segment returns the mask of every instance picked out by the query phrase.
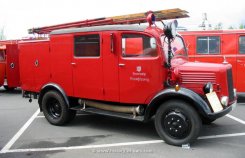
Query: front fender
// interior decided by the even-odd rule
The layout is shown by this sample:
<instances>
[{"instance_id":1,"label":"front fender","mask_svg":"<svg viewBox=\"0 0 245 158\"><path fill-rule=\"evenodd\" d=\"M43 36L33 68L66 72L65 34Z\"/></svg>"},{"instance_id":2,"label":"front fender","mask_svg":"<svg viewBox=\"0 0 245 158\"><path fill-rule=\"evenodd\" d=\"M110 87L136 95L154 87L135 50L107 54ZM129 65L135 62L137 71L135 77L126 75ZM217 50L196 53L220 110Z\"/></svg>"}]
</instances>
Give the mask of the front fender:
<instances>
[{"instance_id":1,"label":"front fender","mask_svg":"<svg viewBox=\"0 0 245 158\"><path fill-rule=\"evenodd\" d=\"M196 93L188 89L184 88L182 88L178 91L177 92L174 88L170 88L159 92L157 95L155 95L148 105L145 112L144 121L148 121L156 112L159 106L163 103L169 100L172 100L177 99L185 101L191 104L203 117L207 118L208 116L208 114L212 113L212 112L209 106L204 100L203 98L202 98Z\"/></svg>"}]
</instances>

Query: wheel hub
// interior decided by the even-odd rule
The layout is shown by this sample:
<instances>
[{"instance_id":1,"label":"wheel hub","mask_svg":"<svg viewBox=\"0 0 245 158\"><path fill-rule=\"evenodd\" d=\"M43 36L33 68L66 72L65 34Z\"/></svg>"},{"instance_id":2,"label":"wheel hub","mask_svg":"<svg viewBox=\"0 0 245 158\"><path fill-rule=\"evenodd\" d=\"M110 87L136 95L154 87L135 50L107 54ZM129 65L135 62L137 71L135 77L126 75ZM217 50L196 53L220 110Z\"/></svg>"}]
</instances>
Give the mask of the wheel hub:
<instances>
[{"instance_id":1,"label":"wheel hub","mask_svg":"<svg viewBox=\"0 0 245 158\"><path fill-rule=\"evenodd\" d=\"M61 114L61 108L59 104L55 101L54 101L50 103L48 110L50 115L54 118L59 118Z\"/></svg>"},{"instance_id":2,"label":"wheel hub","mask_svg":"<svg viewBox=\"0 0 245 158\"><path fill-rule=\"evenodd\" d=\"M183 114L175 112L170 112L164 119L163 123L166 130L167 130L168 134L176 138L184 138L188 133L189 126L188 122L186 118Z\"/></svg>"}]
</instances>

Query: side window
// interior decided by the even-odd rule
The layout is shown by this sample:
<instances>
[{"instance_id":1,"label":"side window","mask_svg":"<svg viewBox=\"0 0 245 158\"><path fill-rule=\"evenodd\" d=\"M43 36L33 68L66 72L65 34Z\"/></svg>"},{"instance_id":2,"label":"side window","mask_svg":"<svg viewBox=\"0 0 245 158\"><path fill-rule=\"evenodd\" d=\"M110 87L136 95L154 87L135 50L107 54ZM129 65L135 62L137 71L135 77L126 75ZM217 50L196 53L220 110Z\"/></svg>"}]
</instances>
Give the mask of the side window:
<instances>
[{"instance_id":1,"label":"side window","mask_svg":"<svg viewBox=\"0 0 245 158\"><path fill-rule=\"evenodd\" d=\"M98 34L95 34L91 35L83 35L75 36L74 39L74 53L75 57L99 57L100 55L100 36Z\"/></svg>"},{"instance_id":2,"label":"side window","mask_svg":"<svg viewBox=\"0 0 245 158\"><path fill-rule=\"evenodd\" d=\"M4 61L5 59L4 55L4 51L2 50L0 50L0 61Z\"/></svg>"},{"instance_id":3,"label":"side window","mask_svg":"<svg viewBox=\"0 0 245 158\"><path fill-rule=\"evenodd\" d=\"M220 37L216 36L203 36L201 37L197 37L197 48L196 52L199 54L219 54L220 52Z\"/></svg>"},{"instance_id":4,"label":"side window","mask_svg":"<svg viewBox=\"0 0 245 158\"><path fill-rule=\"evenodd\" d=\"M240 36L239 39L239 53L241 54L245 54L245 36Z\"/></svg>"},{"instance_id":5,"label":"side window","mask_svg":"<svg viewBox=\"0 0 245 158\"><path fill-rule=\"evenodd\" d=\"M122 56L125 57L153 57L157 56L156 41L156 39L152 37L146 35L138 34L123 34L122 37Z\"/></svg>"}]
</instances>

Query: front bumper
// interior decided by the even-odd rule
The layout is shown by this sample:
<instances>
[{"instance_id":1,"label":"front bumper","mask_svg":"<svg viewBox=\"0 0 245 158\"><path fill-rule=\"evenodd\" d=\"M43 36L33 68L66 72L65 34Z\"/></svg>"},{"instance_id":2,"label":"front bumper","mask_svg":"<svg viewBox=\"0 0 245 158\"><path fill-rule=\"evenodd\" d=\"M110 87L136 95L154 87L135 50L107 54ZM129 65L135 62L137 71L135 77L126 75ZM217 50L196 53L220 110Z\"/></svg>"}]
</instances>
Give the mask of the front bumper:
<instances>
[{"instance_id":1,"label":"front bumper","mask_svg":"<svg viewBox=\"0 0 245 158\"><path fill-rule=\"evenodd\" d=\"M236 100L233 104L223 110L219 112L214 113L210 113L206 116L210 119L216 119L221 117L229 113L230 112L236 107L237 102Z\"/></svg>"}]
</instances>

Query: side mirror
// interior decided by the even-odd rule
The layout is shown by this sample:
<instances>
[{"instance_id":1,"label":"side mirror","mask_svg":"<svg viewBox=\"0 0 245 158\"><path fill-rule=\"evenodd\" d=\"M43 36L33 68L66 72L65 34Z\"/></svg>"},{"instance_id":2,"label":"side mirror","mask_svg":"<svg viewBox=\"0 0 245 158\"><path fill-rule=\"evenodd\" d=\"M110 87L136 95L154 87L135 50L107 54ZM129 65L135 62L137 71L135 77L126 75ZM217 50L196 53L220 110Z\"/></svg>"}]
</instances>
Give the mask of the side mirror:
<instances>
[{"instance_id":1,"label":"side mirror","mask_svg":"<svg viewBox=\"0 0 245 158\"><path fill-rule=\"evenodd\" d=\"M169 39L171 39L175 38L177 33L176 32L176 28L178 27L178 23L177 20L174 20L170 22L165 26L164 31L165 36Z\"/></svg>"}]
</instances>

